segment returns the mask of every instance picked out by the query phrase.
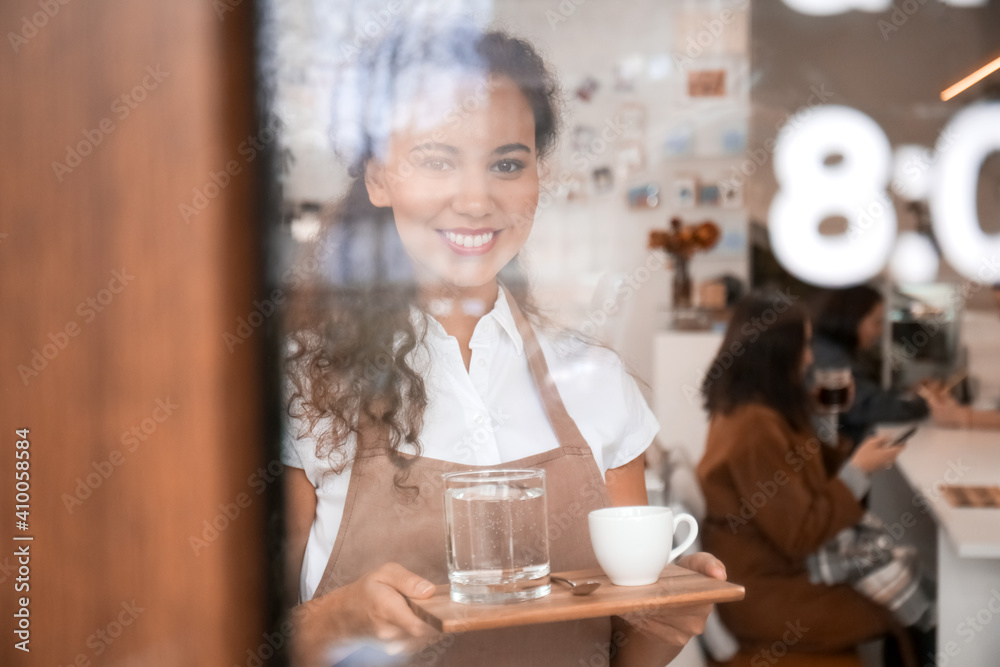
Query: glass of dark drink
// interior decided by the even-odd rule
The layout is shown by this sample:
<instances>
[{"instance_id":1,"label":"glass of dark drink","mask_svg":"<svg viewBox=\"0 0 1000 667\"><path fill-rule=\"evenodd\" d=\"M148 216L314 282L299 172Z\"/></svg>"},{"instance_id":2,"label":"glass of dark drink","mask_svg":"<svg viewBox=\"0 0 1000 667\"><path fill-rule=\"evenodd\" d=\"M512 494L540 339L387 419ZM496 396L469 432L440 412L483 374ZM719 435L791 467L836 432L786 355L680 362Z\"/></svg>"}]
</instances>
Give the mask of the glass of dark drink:
<instances>
[{"instance_id":1,"label":"glass of dark drink","mask_svg":"<svg viewBox=\"0 0 1000 667\"><path fill-rule=\"evenodd\" d=\"M851 369L847 367L832 367L828 368L819 368L814 371L815 385L817 389L817 400L820 411L829 414L836 414L844 412L847 408L850 395L850 387L852 378Z\"/></svg>"}]
</instances>

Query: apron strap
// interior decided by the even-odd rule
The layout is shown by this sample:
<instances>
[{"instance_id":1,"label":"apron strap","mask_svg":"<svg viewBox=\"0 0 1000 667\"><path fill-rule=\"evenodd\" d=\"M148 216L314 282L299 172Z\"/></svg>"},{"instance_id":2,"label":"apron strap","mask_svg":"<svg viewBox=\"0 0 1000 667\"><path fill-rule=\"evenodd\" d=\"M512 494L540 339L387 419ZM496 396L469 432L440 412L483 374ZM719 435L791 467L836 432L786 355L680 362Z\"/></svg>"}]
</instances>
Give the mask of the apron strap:
<instances>
[{"instance_id":1,"label":"apron strap","mask_svg":"<svg viewBox=\"0 0 1000 667\"><path fill-rule=\"evenodd\" d=\"M513 296L508 290L505 296L524 346L530 372L539 391L545 412L561 446L565 448L589 448L577 425L568 413L554 381L551 376L539 342L532 326L521 310Z\"/></svg>"}]
</instances>

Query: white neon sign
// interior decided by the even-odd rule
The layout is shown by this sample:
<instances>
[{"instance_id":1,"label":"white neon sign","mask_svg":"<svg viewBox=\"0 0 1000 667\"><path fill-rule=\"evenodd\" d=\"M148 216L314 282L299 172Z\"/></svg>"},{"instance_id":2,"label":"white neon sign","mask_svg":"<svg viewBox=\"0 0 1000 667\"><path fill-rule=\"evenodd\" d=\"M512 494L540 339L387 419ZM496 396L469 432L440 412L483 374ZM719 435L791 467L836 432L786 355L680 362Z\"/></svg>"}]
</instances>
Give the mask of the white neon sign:
<instances>
[{"instance_id":1,"label":"white neon sign","mask_svg":"<svg viewBox=\"0 0 1000 667\"><path fill-rule=\"evenodd\" d=\"M895 7L891 0L784 0L785 5L800 13L817 16L829 16L843 13L854 10L870 12L883 12L891 9L902 14L905 18L914 13L921 6L913 2L911 6L904 3L903 9ZM987 0L941 0L942 4L960 7L972 7L983 6L987 5Z\"/></svg>"},{"instance_id":2,"label":"white neon sign","mask_svg":"<svg viewBox=\"0 0 1000 667\"><path fill-rule=\"evenodd\" d=\"M870 12L879 12L888 10L892 8L892 0L783 0L787 6L803 14L822 16L834 15L853 10L858 10Z\"/></svg>"},{"instance_id":3,"label":"white neon sign","mask_svg":"<svg viewBox=\"0 0 1000 667\"><path fill-rule=\"evenodd\" d=\"M921 284L931 282L936 278L939 267L939 257L931 241L927 236L913 232L905 232L900 235L890 261L889 268L891 274L898 283L907 284Z\"/></svg>"},{"instance_id":4,"label":"white neon sign","mask_svg":"<svg viewBox=\"0 0 1000 667\"><path fill-rule=\"evenodd\" d=\"M970 106L954 116L941 136L932 177L932 184L929 201L934 232L944 255L954 268L968 278L982 282L1000 282L1000 234L986 234L982 229L977 213L976 192L981 168L986 157L993 151L1000 151L1000 101Z\"/></svg>"},{"instance_id":5,"label":"white neon sign","mask_svg":"<svg viewBox=\"0 0 1000 667\"><path fill-rule=\"evenodd\" d=\"M973 105L956 114L940 134L934 152L915 146L900 147L894 161L886 135L870 117L850 107L828 106L806 110L793 117L780 132L775 146L774 169L780 187L770 207L769 234L774 254L784 267L801 279L817 285L835 287L859 283L876 276L885 266L891 254L890 272L900 282L926 282L936 277L939 259L929 239L907 232L896 239L897 226L894 205L885 190L892 165L894 170L893 191L910 200L929 200L934 232L944 258L964 277L979 282L1000 282L1000 234L986 234L981 227L976 206L976 191L982 164L989 154L1000 149L1000 101ZM848 220L848 232L833 237L819 234L819 224L829 216L842 216ZM834 155L843 156L839 163L827 159Z\"/></svg>"},{"instance_id":6,"label":"white neon sign","mask_svg":"<svg viewBox=\"0 0 1000 667\"><path fill-rule=\"evenodd\" d=\"M852 108L841 106L825 106L804 111L791 118L779 134L775 145L774 168L780 188L771 205L768 224L772 250L781 264L804 281L824 286L843 286L865 281L879 273L889 257L897 229L895 210L884 193L890 175L891 147L883 131L870 117ZM848 232L835 236L823 236L819 230L820 222L831 216L842 216L848 220ZM838 155L842 157L839 163L827 163L827 159Z\"/></svg>"}]
</instances>

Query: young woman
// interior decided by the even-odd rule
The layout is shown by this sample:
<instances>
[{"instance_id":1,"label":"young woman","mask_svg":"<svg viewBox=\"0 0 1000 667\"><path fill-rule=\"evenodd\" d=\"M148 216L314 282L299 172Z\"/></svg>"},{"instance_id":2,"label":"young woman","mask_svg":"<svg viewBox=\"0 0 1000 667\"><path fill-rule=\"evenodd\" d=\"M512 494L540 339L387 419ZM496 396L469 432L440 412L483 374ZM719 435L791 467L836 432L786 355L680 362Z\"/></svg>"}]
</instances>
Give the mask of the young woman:
<instances>
[{"instance_id":1,"label":"young woman","mask_svg":"<svg viewBox=\"0 0 1000 667\"><path fill-rule=\"evenodd\" d=\"M300 289L290 314L293 344L289 360L291 435L283 450L288 490L290 557L301 592L296 614L296 648L301 664L329 664L367 643L376 645L353 655L360 664L385 664L388 653L403 653L412 664L477 665L573 664L664 665L702 628L709 606L627 618L607 618L441 636L410 611L405 598L429 598L435 584L447 583L441 473L495 467L545 469L549 515L560 517L560 531L549 535L551 571L596 566L587 531L587 512L602 506L646 504L642 455L659 427L615 354L541 327L517 257L531 230L539 195L539 171L555 140L557 87L551 73L529 44L500 33L451 26L393 33L359 61L353 89L342 85L335 106L352 112L355 131L341 118L340 142L356 178L322 239L325 276ZM706 553L683 561L683 565L725 579L725 568Z\"/></svg>"},{"instance_id":2,"label":"young woman","mask_svg":"<svg viewBox=\"0 0 1000 667\"><path fill-rule=\"evenodd\" d=\"M869 474L892 465L901 448L885 447L885 437L866 439L848 459L851 444L844 438L836 449L821 444L812 429L810 399L803 380L812 362L810 321L802 308L757 292L737 304L718 356L701 387L711 419L706 450L696 470L706 499L707 515L702 525L703 545L724 560L733 579L746 586L745 600L719 607L721 618L747 651L759 651L780 644L790 652L838 652L896 629L889 611L846 585L811 584L806 560L844 529L856 525L865 513L860 500L867 490Z\"/></svg>"},{"instance_id":3,"label":"young woman","mask_svg":"<svg viewBox=\"0 0 1000 667\"><path fill-rule=\"evenodd\" d=\"M817 300L815 337L813 341L813 350L817 367L843 366L851 368L854 381L854 399L847 412L841 415L840 424L844 433L856 444L872 433L877 424L905 422L926 418L930 412L928 402L918 395L908 395L882 389L879 381L863 364L863 354L878 346L882 336L885 307L882 295L875 289L865 284L850 288L826 292Z\"/></svg>"}]
</instances>

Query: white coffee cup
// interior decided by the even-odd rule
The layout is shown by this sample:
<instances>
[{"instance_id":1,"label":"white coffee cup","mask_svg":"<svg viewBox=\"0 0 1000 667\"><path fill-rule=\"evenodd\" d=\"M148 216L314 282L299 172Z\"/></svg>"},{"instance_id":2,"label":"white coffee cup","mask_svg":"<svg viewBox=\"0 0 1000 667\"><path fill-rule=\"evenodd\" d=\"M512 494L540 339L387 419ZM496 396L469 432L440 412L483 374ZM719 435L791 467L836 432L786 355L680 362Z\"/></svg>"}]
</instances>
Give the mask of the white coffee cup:
<instances>
[{"instance_id":1,"label":"white coffee cup","mask_svg":"<svg viewBox=\"0 0 1000 667\"><path fill-rule=\"evenodd\" d=\"M591 540L598 562L613 584L621 586L640 586L655 583L664 567L689 547L697 537L698 527L696 520L689 513L675 515L670 508L659 506L630 506L605 508L590 512L588 516ZM682 544L672 549L674 532L679 523L687 523L689 527L688 535Z\"/></svg>"}]
</instances>

